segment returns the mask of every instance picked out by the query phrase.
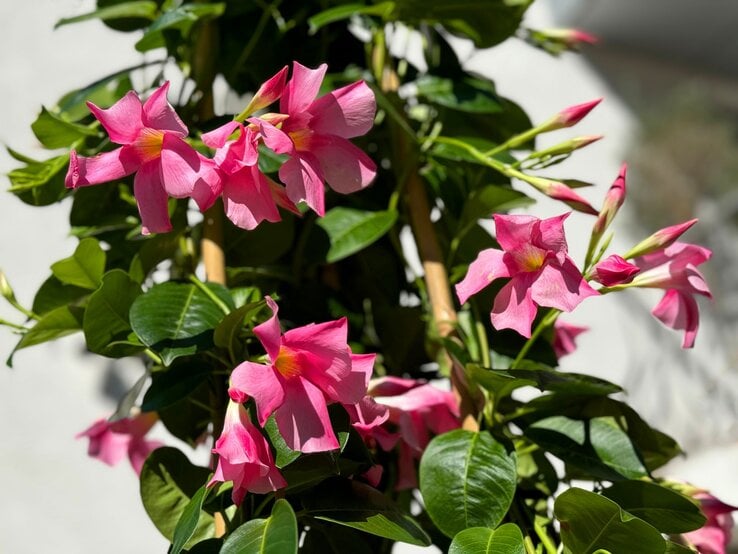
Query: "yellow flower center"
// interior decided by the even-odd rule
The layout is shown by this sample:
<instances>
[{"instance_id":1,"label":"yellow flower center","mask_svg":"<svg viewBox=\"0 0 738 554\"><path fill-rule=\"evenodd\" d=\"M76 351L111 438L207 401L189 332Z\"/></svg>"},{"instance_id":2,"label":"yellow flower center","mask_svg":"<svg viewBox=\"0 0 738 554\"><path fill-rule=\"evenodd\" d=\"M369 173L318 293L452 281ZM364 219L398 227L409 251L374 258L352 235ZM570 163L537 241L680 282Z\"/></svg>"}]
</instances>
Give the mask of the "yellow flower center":
<instances>
[{"instance_id":1,"label":"yellow flower center","mask_svg":"<svg viewBox=\"0 0 738 554\"><path fill-rule=\"evenodd\" d=\"M147 162L157 158L160 156L165 132L149 128L144 128L136 139L135 144L136 150L141 157L143 162Z\"/></svg>"},{"instance_id":2,"label":"yellow flower center","mask_svg":"<svg viewBox=\"0 0 738 554\"><path fill-rule=\"evenodd\" d=\"M545 251L539 248L529 245L525 245L527 246L515 253L515 258L520 268L526 272L531 272L539 270L542 266L545 260Z\"/></svg>"},{"instance_id":3,"label":"yellow flower center","mask_svg":"<svg viewBox=\"0 0 738 554\"><path fill-rule=\"evenodd\" d=\"M297 130L288 133L293 142L296 149L299 150L309 150L309 143L312 132L309 128L306 128Z\"/></svg>"},{"instance_id":4,"label":"yellow flower center","mask_svg":"<svg viewBox=\"0 0 738 554\"><path fill-rule=\"evenodd\" d=\"M298 376L301 372L300 365L297 353L289 349L282 346L279 351L279 353L273 365L282 376L288 379Z\"/></svg>"}]
</instances>

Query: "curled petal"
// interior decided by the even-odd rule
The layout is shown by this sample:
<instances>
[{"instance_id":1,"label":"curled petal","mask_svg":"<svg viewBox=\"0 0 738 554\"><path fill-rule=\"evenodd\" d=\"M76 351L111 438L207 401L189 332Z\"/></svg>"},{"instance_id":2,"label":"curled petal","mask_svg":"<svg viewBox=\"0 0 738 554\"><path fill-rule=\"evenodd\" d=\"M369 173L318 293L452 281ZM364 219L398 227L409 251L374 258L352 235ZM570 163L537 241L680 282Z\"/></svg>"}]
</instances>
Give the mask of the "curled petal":
<instances>
[{"instance_id":1,"label":"curled petal","mask_svg":"<svg viewBox=\"0 0 738 554\"><path fill-rule=\"evenodd\" d=\"M124 97L119 100L108 109L102 109L90 102L86 104L92 113L101 123L107 132L112 142L119 144L130 144L134 142L144 127L143 117L144 113L140 99L134 91L129 91Z\"/></svg>"},{"instance_id":2,"label":"curled petal","mask_svg":"<svg viewBox=\"0 0 738 554\"><path fill-rule=\"evenodd\" d=\"M294 146L293 142L287 134L270 123L258 118L250 118L249 122L256 125L259 129L259 133L263 140L266 146L278 154L285 154L294 152Z\"/></svg>"},{"instance_id":3,"label":"curled petal","mask_svg":"<svg viewBox=\"0 0 738 554\"><path fill-rule=\"evenodd\" d=\"M159 160L155 160L141 166L134 179L134 192L142 222L142 234L147 235L151 233L161 233L170 231L172 227L168 212L168 197L161 180Z\"/></svg>"},{"instance_id":4,"label":"curled petal","mask_svg":"<svg viewBox=\"0 0 738 554\"><path fill-rule=\"evenodd\" d=\"M531 240L534 244L554 253L558 255L567 253L568 249L563 225L565 220L570 216L570 211L561 215L541 220L539 225L534 225Z\"/></svg>"},{"instance_id":5,"label":"curled petal","mask_svg":"<svg viewBox=\"0 0 738 554\"><path fill-rule=\"evenodd\" d=\"M523 273L512 278L500 291L496 296L491 314L491 322L497 330L508 328L516 331L528 339L531 335L531 326L537 312L537 307L531 297L531 287L535 274Z\"/></svg>"},{"instance_id":6,"label":"curled petal","mask_svg":"<svg viewBox=\"0 0 738 554\"><path fill-rule=\"evenodd\" d=\"M376 166L372 159L360 149L344 138L334 136L325 135L313 137L310 150L320 162L320 166L327 182L332 189L343 194L348 194L362 189L369 185L376 175Z\"/></svg>"},{"instance_id":7,"label":"curled petal","mask_svg":"<svg viewBox=\"0 0 738 554\"><path fill-rule=\"evenodd\" d=\"M338 441L333 431L328 413L326 400L322 392L315 386L306 380L298 377L290 380L286 383L285 390L286 402L276 411L276 421L280 432L288 446L292 449L307 453L333 450L339 447Z\"/></svg>"},{"instance_id":8,"label":"curled petal","mask_svg":"<svg viewBox=\"0 0 738 554\"><path fill-rule=\"evenodd\" d=\"M699 324L699 311L697 303L693 296L681 292L677 290L672 289L667 291L663 298L652 311L652 314L665 325L675 330L683 330L684 334L682 348L693 348Z\"/></svg>"},{"instance_id":9,"label":"curled petal","mask_svg":"<svg viewBox=\"0 0 738 554\"><path fill-rule=\"evenodd\" d=\"M494 279L511 276L507 265L503 263L504 252L494 249L487 249L480 252L475 260L470 264L466 275L462 281L455 285L455 289L460 303L463 304L467 301L469 297L479 292L491 283Z\"/></svg>"},{"instance_id":10,"label":"curled petal","mask_svg":"<svg viewBox=\"0 0 738 554\"><path fill-rule=\"evenodd\" d=\"M229 121L223 125L207 133L202 134L201 138L204 144L211 148L215 149L223 147L236 129L241 128L243 131L243 124L236 121Z\"/></svg>"},{"instance_id":11,"label":"curled petal","mask_svg":"<svg viewBox=\"0 0 738 554\"><path fill-rule=\"evenodd\" d=\"M73 188L109 182L129 175L136 171L140 165L138 157L132 148L125 146L115 150L99 154L93 157L87 157L79 156L73 149L70 153L70 162L65 181L66 188Z\"/></svg>"},{"instance_id":12,"label":"curled petal","mask_svg":"<svg viewBox=\"0 0 738 554\"><path fill-rule=\"evenodd\" d=\"M323 178L318 160L309 153L303 152L296 156L291 158L280 167L279 174L280 179L285 183L287 196L295 204L304 200L308 206L321 216L325 216L325 193L323 185Z\"/></svg>"},{"instance_id":13,"label":"curled petal","mask_svg":"<svg viewBox=\"0 0 738 554\"><path fill-rule=\"evenodd\" d=\"M145 126L155 129L169 131L181 137L187 136L188 130L167 100L167 94L170 82L168 80L153 92L143 105L143 118Z\"/></svg>"},{"instance_id":14,"label":"curled petal","mask_svg":"<svg viewBox=\"0 0 738 554\"><path fill-rule=\"evenodd\" d=\"M254 228L260 223L265 220L272 222L280 221L280 216L266 180L256 166L246 168L226 178L223 190L223 199L224 207L227 217L238 227L249 230Z\"/></svg>"},{"instance_id":15,"label":"curled petal","mask_svg":"<svg viewBox=\"0 0 738 554\"><path fill-rule=\"evenodd\" d=\"M244 362L235 368L231 376L231 389L237 391L236 397L244 395L253 397L256 405L259 424L263 426L271 414L285 403L285 390L274 369L271 365L264 365L251 362ZM231 397L235 396L229 391Z\"/></svg>"},{"instance_id":16,"label":"curled petal","mask_svg":"<svg viewBox=\"0 0 738 554\"><path fill-rule=\"evenodd\" d=\"M334 135L348 139L366 134L372 127L376 110L376 102L374 94L364 81L359 81L338 89L327 94L318 99L310 106L309 111L313 116L310 126L316 133Z\"/></svg>"},{"instance_id":17,"label":"curled petal","mask_svg":"<svg viewBox=\"0 0 738 554\"><path fill-rule=\"evenodd\" d=\"M266 321L254 327L254 332L261 342L268 354L272 363L277 359L282 339L280 325L278 317L278 306L270 296L266 296L265 300L273 315Z\"/></svg>"},{"instance_id":18,"label":"curled petal","mask_svg":"<svg viewBox=\"0 0 738 554\"><path fill-rule=\"evenodd\" d=\"M305 111L313 101L317 95L327 70L327 64L322 64L315 70L306 67L295 61L293 64L292 75L290 80L285 87L284 92L280 100L280 112L291 115L297 113Z\"/></svg>"}]
</instances>

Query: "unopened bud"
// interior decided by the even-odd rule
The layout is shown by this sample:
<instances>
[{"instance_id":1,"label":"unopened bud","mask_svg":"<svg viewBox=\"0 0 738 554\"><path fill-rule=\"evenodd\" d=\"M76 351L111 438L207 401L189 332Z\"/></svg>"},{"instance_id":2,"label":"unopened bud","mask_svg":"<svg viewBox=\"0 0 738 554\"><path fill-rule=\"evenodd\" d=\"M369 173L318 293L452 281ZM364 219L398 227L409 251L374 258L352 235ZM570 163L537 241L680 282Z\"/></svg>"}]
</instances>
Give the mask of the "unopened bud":
<instances>
[{"instance_id":1,"label":"unopened bud","mask_svg":"<svg viewBox=\"0 0 738 554\"><path fill-rule=\"evenodd\" d=\"M593 44L597 43L599 39L595 36L579 29L567 28L554 28L534 31L546 40L560 42L569 47L575 47L581 44Z\"/></svg>"},{"instance_id":2,"label":"unopened bud","mask_svg":"<svg viewBox=\"0 0 738 554\"><path fill-rule=\"evenodd\" d=\"M640 270L637 266L628 262L619 255L612 255L595 265L591 273L593 279L598 282L608 287L629 283Z\"/></svg>"},{"instance_id":3,"label":"unopened bud","mask_svg":"<svg viewBox=\"0 0 738 554\"><path fill-rule=\"evenodd\" d=\"M538 190L549 197L563 202L569 206L574 210L592 215L597 215L598 213L591 205L588 201L576 193L569 187L562 183L557 181L553 181L537 177L528 177L527 182L534 186Z\"/></svg>"},{"instance_id":4,"label":"unopened bud","mask_svg":"<svg viewBox=\"0 0 738 554\"><path fill-rule=\"evenodd\" d=\"M573 126L583 119L588 113L602 101L602 97L595 100L571 106L563 110L539 127L539 132L545 132Z\"/></svg>"},{"instance_id":5,"label":"unopened bud","mask_svg":"<svg viewBox=\"0 0 738 554\"><path fill-rule=\"evenodd\" d=\"M588 135L586 136L576 137L539 151L532 153L530 158L545 158L568 154L576 150L587 146L603 138L603 135Z\"/></svg>"},{"instance_id":6,"label":"unopened bud","mask_svg":"<svg viewBox=\"0 0 738 554\"><path fill-rule=\"evenodd\" d=\"M625 200L626 192L626 181L627 165L623 164L617 177L606 194L603 205L593 229L593 233L599 236L608 228Z\"/></svg>"},{"instance_id":7,"label":"unopened bud","mask_svg":"<svg viewBox=\"0 0 738 554\"><path fill-rule=\"evenodd\" d=\"M695 218L686 222L661 229L639 243L630 250L623 258L629 259L641 256L667 247L674 243L685 232L695 224L699 220Z\"/></svg>"},{"instance_id":8,"label":"unopened bud","mask_svg":"<svg viewBox=\"0 0 738 554\"><path fill-rule=\"evenodd\" d=\"M247 117L253 113L268 106L281 97L286 84L288 67L284 66L279 72L262 84L247 106L236 119L242 121Z\"/></svg>"},{"instance_id":9,"label":"unopened bud","mask_svg":"<svg viewBox=\"0 0 738 554\"><path fill-rule=\"evenodd\" d=\"M12 302L15 301L14 293L8 282L4 272L0 269L0 293L3 297Z\"/></svg>"}]
</instances>

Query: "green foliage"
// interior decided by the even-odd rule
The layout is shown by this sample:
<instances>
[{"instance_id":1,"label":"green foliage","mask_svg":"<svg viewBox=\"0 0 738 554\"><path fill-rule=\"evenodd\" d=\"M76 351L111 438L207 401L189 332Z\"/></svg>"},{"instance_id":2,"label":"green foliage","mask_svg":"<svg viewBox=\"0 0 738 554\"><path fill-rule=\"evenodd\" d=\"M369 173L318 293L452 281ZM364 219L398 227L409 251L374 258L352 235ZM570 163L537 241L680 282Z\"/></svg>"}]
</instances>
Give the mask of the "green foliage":
<instances>
[{"instance_id":1,"label":"green foliage","mask_svg":"<svg viewBox=\"0 0 738 554\"><path fill-rule=\"evenodd\" d=\"M525 554L525 547L520 529L515 524L509 523L493 529L482 527L473 527L462 530L455 536L448 554Z\"/></svg>"},{"instance_id":2,"label":"green foliage","mask_svg":"<svg viewBox=\"0 0 738 554\"><path fill-rule=\"evenodd\" d=\"M254 519L237 528L224 543L220 553L225 554L283 554L298 553L298 529L295 514L289 503L283 499L279 499L275 503L270 517L265 519Z\"/></svg>"}]
</instances>

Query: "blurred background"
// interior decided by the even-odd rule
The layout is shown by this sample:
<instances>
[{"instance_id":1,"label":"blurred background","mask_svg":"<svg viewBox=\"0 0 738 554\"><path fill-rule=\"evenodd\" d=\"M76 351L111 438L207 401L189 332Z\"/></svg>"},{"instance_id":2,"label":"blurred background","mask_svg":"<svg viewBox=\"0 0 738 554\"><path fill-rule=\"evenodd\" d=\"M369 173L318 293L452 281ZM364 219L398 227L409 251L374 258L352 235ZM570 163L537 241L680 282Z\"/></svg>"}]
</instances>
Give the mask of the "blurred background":
<instances>
[{"instance_id":1,"label":"blurred background","mask_svg":"<svg viewBox=\"0 0 738 554\"><path fill-rule=\"evenodd\" d=\"M688 454L672 463L661 473L708 489L729 503L738 504L738 369L738 307L736 227L738 218L738 36L733 31L738 18L738 4L729 0L714 0L707 9L703 0L619 0L537 0L524 21L530 27L576 26L600 38L596 46L585 47L582 55L565 54L557 59L514 38L491 51L474 51L467 42L454 41L467 66L494 79L500 93L519 102L536 123L567 106L604 96L602 104L570 136L604 133L605 137L550 173L594 182L597 186L582 193L598 206L624 160L628 163L628 199L615 224L616 235L611 251L622 252L655 230L697 216L701 221L685 238L712 248L714 257L704 270L716 300L701 302L701 326L694 351L681 350L681 336L661 326L649 313L660 297L659 291L635 290L591 304L586 302L565 321L591 327L578 339L578 351L562 360L563 370L593 373L625 386L629 401L649 423L673 435ZM96 419L112 414L118 397L142 374L142 367L85 356L82 336L74 336L16 353L13 369L0 368L0 469L6 489L0 497L0 551L9 553L164 552L167 546L140 506L136 476L125 461L112 469L86 456L86 441L73 438ZM42 105L52 106L64 93L112 72L162 55L154 51L145 58L133 49L137 34L115 33L96 20L53 30L56 20L94 10L93 0L43 0L13 4L0 2L0 17L5 23L0 39L3 72L0 77L0 142L31 157L47 157L29 129ZM77 241L59 234L65 227L70 203L33 209L6 193L0 202L0 264L21 303L30 306L34 293L49 273L50 264L72 253ZM566 223L573 258L583 259L592 220L576 215ZM18 339L5 327L0 333L0 357L5 359ZM0 151L0 172L7 173L16 163L4 150ZM0 304L0 319L19 322L18 314L6 304ZM542 202L536 215L560 213L560 205ZM410 59L417 59L417 43L407 42ZM239 105L221 105L223 110L240 111Z\"/></svg>"}]
</instances>

